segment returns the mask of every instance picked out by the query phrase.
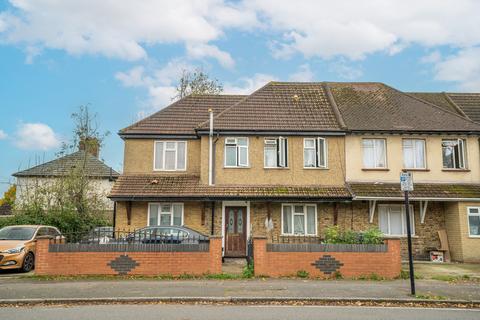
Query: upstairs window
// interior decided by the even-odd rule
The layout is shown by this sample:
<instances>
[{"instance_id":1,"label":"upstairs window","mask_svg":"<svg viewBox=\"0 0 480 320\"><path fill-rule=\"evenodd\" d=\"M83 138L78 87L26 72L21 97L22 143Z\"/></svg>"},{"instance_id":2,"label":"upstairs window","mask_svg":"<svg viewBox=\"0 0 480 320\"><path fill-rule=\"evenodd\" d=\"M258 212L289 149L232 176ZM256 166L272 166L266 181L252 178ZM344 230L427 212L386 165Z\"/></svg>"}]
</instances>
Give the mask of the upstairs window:
<instances>
[{"instance_id":1,"label":"upstairs window","mask_svg":"<svg viewBox=\"0 0 480 320\"><path fill-rule=\"evenodd\" d=\"M425 140L419 139L403 139L403 148L404 168L411 169L426 169L425 144Z\"/></svg>"},{"instance_id":2,"label":"upstairs window","mask_svg":"<svg viewBox=\"0 0 480 320\"><path fill-rule=\"evenodd\" d=\"M154 170L163 171L181 171L186 169L186 141L156 141L154 151Z\"/></svg>"},{"instance_id":3,"label":"upstairs window","mask_svg":"<svg viewBox=\"0 0 480 320\"><path fill-rule=\"evenodd\" d=\"M248 138L244 137L230 137L225 139L225 167L248 167Z\"/></svg>"},{"instance_id":4,"label":"upstairs window","mask_svg":"<svg viewBox=\"0 0 480 320\"><path fill-rule=\"evenodd\" d=\"M288 167L288 143L286 138L280 137L278 138L265 138L264 143L264 168L284 168Z\"/></svg>"},{"instance_id":5,"label":"upstairs window","mask_svg":"<svg viewBox=\"0 0 480 320\"><path fill-rule=\"evenodd\" d=\"M443 139L442 142L442 148L443 168L448 169L466 169L466 162L465 145L466 143L464 139Z\"/></svg>"},{"instance_id":6,"label":"upstairs window","mask_svg":"<svg viewBox=\"0 0 480 320\"><path fill-rule=\"evenodd\" d=\"M327 147L325 138L304 138L304 168L327 168Z\"/></svg>"},{"instance_id":7,"label":"upstairs window","mask_svg":"<svg viewBox=\"0 0 480 320\"><path fill-rule=\"evenodd\" d=\"M363 139L362 143L363 151L363 164L364 168L379 169L386 168L386 139Z\"/></svg>"},{"instance_id":8,"label":"upstairs window","mask_svg":"<svg viewBox=\"0 0 480 320\"><path fill-rule=\"evenodd\" d=\"M150 203L148 213L148 226L183 226L183 212L184 210L183 203Z\"/></svg>"}]
</instances>

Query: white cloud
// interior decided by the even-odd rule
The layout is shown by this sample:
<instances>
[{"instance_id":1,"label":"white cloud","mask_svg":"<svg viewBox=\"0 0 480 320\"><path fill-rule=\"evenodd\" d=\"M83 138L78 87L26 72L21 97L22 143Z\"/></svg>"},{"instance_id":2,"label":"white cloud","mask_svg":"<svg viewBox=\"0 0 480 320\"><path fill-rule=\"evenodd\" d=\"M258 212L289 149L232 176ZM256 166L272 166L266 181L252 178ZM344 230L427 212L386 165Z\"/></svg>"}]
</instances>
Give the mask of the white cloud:
<instances>
[{"instance_id":1,"label":"white cloud","mask_svg":"<svg viewBox=\"0 0 480 320\"><path fill-rule=\"evenodd\" d=\"M336 74L338 76L343 79L351 81L360 78L363 74L363 72L360 67L357 67L353 65L347 61L343 58L341 58L329 64L329 71Z\"/></svg>"},{"instance_id":2,"label":"white cloud","mask_svg":"<svg viewBox=\"0 0 480 320\"><path fill-rule=\"evenodd\" d=\"M154 68L150 71L148 71L142 66L135 67L125 72L117 72L114 77L127 87L138 87L145 88L148 93L148 100L144 104L144 110L141 111L142 114L147 114L160 109L172 103L172 99L176 94L176 84L180 77L183 70L192 70L195 68L188 63L180 59L174 59L161 68Z\"/></svg>"},{"instance_id":3,"label":"white cloud","mask_svg":"<svg viewBox=\"0 0 480 320\"><path fill-rule=\"evenodd\" d=\"M221 50L217 47L212 45L202 44L187 45L187 51L188 55L192 58L198 59L202 59L207 57L211 57L216 59L223 67L231 69L235 66L235 62L229 53Z\"/></svg>"},{"instance_id":4,"label":"white cloud","mask_svg":"<svg viewBox=\"0 0 480 320\"><path fill-rule=\"evenodd\" d=\"M29 150L47 150L61 146L59 138L55 133L48 125L41 123L21 123L17 131L15 139L16 139L15 143L19 148Z\"/></svg>"},{"instance_id":5,"label":"white cloud","mask_svg":"<svg viewBox=\"0 0 480 320\"><path fill-rule=\"evenodd\" d=\"M337 56L342 56L351 59L361 59L370 53L381 52L394 55L413 43L428 47L446 45L457 47L469 47L480 43L480 20L477 15L480 10L480 1L470 0L403 0L393 1L375 0L357 1L345 0L329 1L307 0L246 0L247 6L256 12L262 23L269 29L283 35L283 39L274 41L272 48L275 56L284 58L298 52L307 57L317 56L328 59Z\"/></svg>"},{"instance_id":6,"label":"white cloud","mask_svg":"<svg viewBox=\"0 0 480 320\"><path fill-rule=\"evenodd\" d=\"M421 58L420 61L422 63L436 63L440 61L442 57L440 52L437 50L436 50Z\"/></svg>"},{"instance_id":7,"label":"white cloud","mask_svg":"<svg viewBox=\"0 0 480 320\"><path fill-rule=\"evenodd\" d=\"M8 135L2 130L0 128L0 140L6 139Z\"/></svg>"},{"instance_id":8,"label":"white cloud","mask_svg":"<svg viewBox=\"0 0 480 320\"><path fill-rule=\"evenodd\" d=\"M0 39L8 43L18 44L39 48L62 49L73 55L96 54L128 60L147 58L146 45L181 43L188 45L195 44L202 49L201 57L212 56L223 64L231 65L230 56L216 47L208 44L222 37L226 28L248 28L256 24L256 17L254 11L247 11L242 4L235 4L219 0L189 1L125 0L121 1L113 0L71 0L67 1L49 0L10 0L14 10L0 12Z\"/></svg>"},{"instance_id":9,"label":"white cloud","mask_svg":"<svg viewBox=\"0 0 480 320\"><path fill-rule=\"evenodd\" d=\"M278 80L273 76L268 74L256 73L252 78L245 77L240 79L237 84L227 83L224 86L224 90L226 94L250 94L254 91L258 89L268 83L268 82Z\"/></svg>"},{"instance_id":10,"label":"white cloud","mask_svg":"<svg viewBox=\"0 0 480 320\"><path fill-rule=\"evenodd\" d=\"M462 50L455 55L449 56L442 60L437 62L434 66L434 76L436 80L447 81L456 83L459 89L463 90L480 92L480 47L475 47Z\"/></svg>"},{"instance_id":11,"label":"white cloud","mask_svg":"<svg viewBox=\"0 0 480 320\"><path fill-rule=\"evenodd\" d=\"M304 64L299 67L297 71L291 75L290 74L289 81L306 82L313 81L315 76L313 72L311 70L309 64Z\"/></svg>"}]
</instances>

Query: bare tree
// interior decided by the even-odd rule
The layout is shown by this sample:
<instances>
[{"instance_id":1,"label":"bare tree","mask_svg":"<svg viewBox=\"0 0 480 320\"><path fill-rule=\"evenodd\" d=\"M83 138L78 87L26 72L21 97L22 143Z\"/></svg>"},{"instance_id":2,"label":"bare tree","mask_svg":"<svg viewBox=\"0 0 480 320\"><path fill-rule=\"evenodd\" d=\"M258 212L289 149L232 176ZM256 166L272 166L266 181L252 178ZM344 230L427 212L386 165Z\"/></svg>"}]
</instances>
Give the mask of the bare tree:
<instances>
[{"instance_id":1,"label":"bare tree","mask_svg":"<svg viewBox=\"0 0 480 320\"><path fill-rule=\"evenodd\" d=\"M192 72L184 69L183 71L176 89L177 94L171 99L174 100L180 99L188 95L193 94L219 94L223 92L223 85L216 79L210 79L209 75L202 70L203 69L198 68Z\"/></svg>"}]
</instances>

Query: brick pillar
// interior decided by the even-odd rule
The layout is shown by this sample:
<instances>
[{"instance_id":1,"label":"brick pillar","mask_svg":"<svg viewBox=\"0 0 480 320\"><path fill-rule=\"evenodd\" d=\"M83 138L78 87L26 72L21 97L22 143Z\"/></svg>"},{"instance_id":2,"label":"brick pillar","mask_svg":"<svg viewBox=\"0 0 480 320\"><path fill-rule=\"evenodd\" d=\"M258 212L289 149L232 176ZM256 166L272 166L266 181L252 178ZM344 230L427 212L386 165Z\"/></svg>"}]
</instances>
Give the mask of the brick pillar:
<instances>
[{"instance_id":1,"label":"brick pillar","mask_svg":"<svg viewBox=\"0 0 480 320\"><path fill-rule=\"evenodd\" d=\"M254 253L253 251L254 267L254 272L256 276L267 275L268 275L268 268L266 258L266 254L267 238L265 237L257 236L253 238L253 245Z\"/></svg>"},{"instance_id":2,"label":"brick pillar","mask_svg":"<svg viewBox=\"0 0 480 320\"><path fill-rule=\"evenodd\" d=\"M220 236L210 236L209 252L210 256L210 273L217 274L221 273L222 271L222 237Z\"/></svg>"},{"instance_id":3,"label":"brick pillar","mask_svg":"<svg viewBox=\"0 0 480 320\"><path fill-rule=\"evenodd\" d=\"M388 247L388 252L391 260L391 274L392 278L399 276L401 271L402 266L401 263L401 248L400 239L387 239L386 243Z\"/></svg>"},{"instance_id":4,"label":"brick pillar","mask_svg":"<svg viewBox=\"0 0 480 320\"><path fill-rule=\"evenodd\" d=\"M36 240L35 255L35 274L40 275L49 275L49 249L50 237L40 237Z\"/></svg>"}]
</instances>

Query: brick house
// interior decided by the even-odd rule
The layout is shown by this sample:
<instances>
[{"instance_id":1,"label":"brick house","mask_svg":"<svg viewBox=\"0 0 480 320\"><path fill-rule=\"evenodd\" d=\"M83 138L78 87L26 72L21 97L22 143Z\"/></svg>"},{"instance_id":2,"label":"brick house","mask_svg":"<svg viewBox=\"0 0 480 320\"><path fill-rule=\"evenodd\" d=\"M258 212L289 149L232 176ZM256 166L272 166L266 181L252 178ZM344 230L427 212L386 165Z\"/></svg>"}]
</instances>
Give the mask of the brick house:
<instances>
[{"instance_id":1,"label":"brick house","mask_svg":"<svg viewBox=\"0 0 480 320\"><path fill-rule=\"evenodd\" d=\"M388 237L405 238L405 224L398 181L400 171L405 168L414 172L415 190L412 195L415 258L425 259L430 248L439 247L438 230L447 230L453 259L460 261L480 261L480 171L478 138L480 126L465 115L457 114L411 94L404 93L380 83L293 83L271 82L249 95L211 95L189 96L118 132L125 142L124 169L109 197L117 203L115 225L119 228L139 228L149 225L185 225L203 233L222 236L224 257L245 257L248 236L265 235L269 241L309 241L316 238L321 239L327 226L337 225L345 229L364 230L376 224Z\"/></svg>"}]
</instances>

